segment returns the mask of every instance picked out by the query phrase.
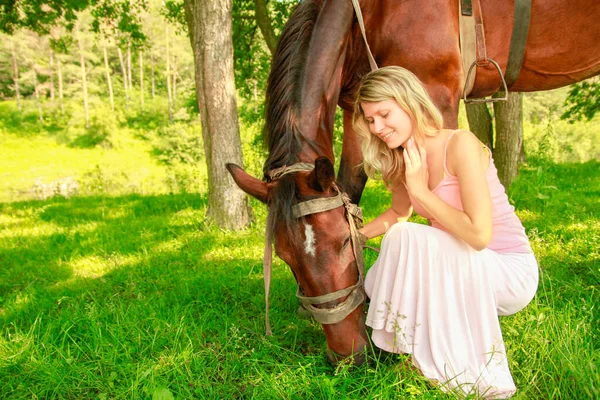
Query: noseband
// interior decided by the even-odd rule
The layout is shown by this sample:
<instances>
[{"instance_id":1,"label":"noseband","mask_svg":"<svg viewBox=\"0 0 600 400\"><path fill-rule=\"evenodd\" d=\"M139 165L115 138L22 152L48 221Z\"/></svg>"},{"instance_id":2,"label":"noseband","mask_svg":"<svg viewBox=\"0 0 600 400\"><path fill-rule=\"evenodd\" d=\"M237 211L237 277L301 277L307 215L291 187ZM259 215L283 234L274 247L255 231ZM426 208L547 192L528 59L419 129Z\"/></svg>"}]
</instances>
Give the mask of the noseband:
<instances>
[{"instance_id":1,"label":"noseband","mask_svg":"<svg viewBox=\"0 0 600 400\"><path fill-rule=\"evenodd\" d=\"M312 297L304 296L299 285L296 295L303 306L313 317L317 321L322 324L334 324L343 320L360 305L364 302L365 296L363 288L364 262L358 230L362 225L362 211L356 204L352 204L348 196L334 182L333 186L338 195L333 197L312 199L292 205L292 214L294 218L300 218L309 215L332 210L342 206L345 206L345 215L349 224L351 233L351 241L359 275L357 283L349 287L327 294ZM265 243L264 264L265 298L266 304L266 335L272 335L269 319L269 294L272 265L272 243L273 232L267 230ZM297 163L290 166L286 166L269 171L268 175L273 182L285 175L297 172L311 172L315 165L307 163ZM316 305L338 300L345 297L347 298L331 308L317 308ZM272 215L269 211L269 221ZM274 226L269 223L268 227Z\"/></svg>"}]
</instances>

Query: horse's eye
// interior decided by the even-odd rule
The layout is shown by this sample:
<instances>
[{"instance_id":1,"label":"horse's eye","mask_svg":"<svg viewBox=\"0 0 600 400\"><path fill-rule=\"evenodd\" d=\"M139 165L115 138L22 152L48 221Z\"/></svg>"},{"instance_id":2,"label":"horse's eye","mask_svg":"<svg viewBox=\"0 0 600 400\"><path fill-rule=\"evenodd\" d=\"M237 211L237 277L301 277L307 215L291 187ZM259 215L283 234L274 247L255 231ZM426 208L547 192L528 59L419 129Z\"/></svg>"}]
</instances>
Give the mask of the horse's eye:
<instances>
[{"instance_id":1,"label":"horse's eye","mask_svg":"<svg viewBox=\"0 0 600 400\"><path fill-rule=\"evenodd\" d=\"M342 250L346 249L346 248L351 242L351 237L347 237L344 241L342 248Z\"/></svg>"}]
</instances>

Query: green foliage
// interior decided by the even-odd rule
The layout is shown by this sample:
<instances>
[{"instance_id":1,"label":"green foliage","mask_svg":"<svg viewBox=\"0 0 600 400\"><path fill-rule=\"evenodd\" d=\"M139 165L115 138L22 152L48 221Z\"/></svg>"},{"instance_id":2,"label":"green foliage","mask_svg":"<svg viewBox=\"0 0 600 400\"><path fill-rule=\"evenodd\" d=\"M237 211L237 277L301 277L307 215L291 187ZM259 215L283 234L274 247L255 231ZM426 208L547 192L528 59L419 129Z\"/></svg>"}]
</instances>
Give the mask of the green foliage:
<instances>
[{"instance_id":1,"label":"green foliage","mask_svg":"<svg viewBox=\"0 0 600 400\"><path fill-rule=\"evenodd\" d=\"M91 26L94 32L98 33L102 30L106 33L110 32L121 34L126 33L134 43L143 43L146 38L141 28L139 17L140 12L147 7L145 0L132 2L123 0L110 0L106 1L94 0L80 0L76 1L62 0L55 0L50 3L41 0L6 1L0 9L0 31L11 34L20 29L27 29L42 34L48 34L53 27L60 25L66 27L68 31L72 31L79 17L79 13L89 9L94 18Z\"/></svg>"},{"instance_id":2,"label":"green foliage","mask_svg":"<svg viewBox=\"0 0 600 400\"><path fill-rule=\"evenodd\" d=\"M239 95L262 105L272 56L267 47L256 21L254 8L255 8L254 0L235 0L233 4L232 19L234 54L234 68L236 85ZM279 36L291 13L297 4L297 0L268 1L267 6L275 34ZM188 28L183 7L184 2L180 0L171 0L166 2L161 12L170 22L174 24L183 32L187 32Z\"/></svg>"},{"instance_id":3,"label":"green foliage","mask_svg":"<svg viewBox=\"0 0 600 400\"><path fill-rule=\"evenodd\" d=\"M151 143L153 147L153 154L162 162L168 165L173 165L179 163L194 165L204 160L204 150L200 124L191 124L178 122L171 125L167 125L160 127L150 135L146 137Z\"/></svg>"},{"instance_id":4,"label":"green foliage","mask_svg":"<svg viewBox=\"0 0 600 400\"><path fill-rule=\"evenodd\" d=\"M233 33L235 72L236 86L241 96L256 101L263 98L266 86L272 56L268 49L257 24L254 12L254 0L240 0L233 3ZM297 0L284 0L282 1L270 1L267 6L273 27L277 36L279 36L292 11L297 4Z\"/></svg>"},{"instance_id":5,"label":"green foliage","mask_svg":"<svg viewBox=\"0 0 600 400\"><path fill-rule=\"evenodd\" d=\"M188 28L184 8L184 0L168 0L164 2L164 6L161 10L161 14L171 23L175 24L179 30L188 34Z\"/></svg>"},{"instance_id":6,"label":"green foliage","mask_svg":"<svg viewBox=\"0 0 600 400\"><path fill-rule=\"evenodd\" d=\"M592 79L574 84L571 88L565 101L565 106L567 108L560 118L568 120L572 123L579 121L585 118L588 121L592 120L596 112L600 110L600 82L597 77Z\"/></svg>"},{"instance_id":7,"label":"green foliage","mask_svg":"<svg viewBox=\"0 0 600 400\"><path fill-rule=\"evenodd\" d=\"M97 110L92 116L88 127L83 129L77 137L70 141L69 146L80 148L92 148L98 146L106 148L111 148L118 145L115 135L118 129L118 122L108 107L104 111Z\"/></svg>"},{"instance_id":8,"label":"green foliage","mask_svg":"<svg viewBox=\"0 0 600 400\"><path fill-rule=\"evenodd\" d=\"M129 41L136 47L142 45L146 42L147 38L142 29L141 21L139 17L142 10L146 9L148 5L146 0L135 1L115 0L110 0L106 1L98 1L98 4L91 8L91 13L94 18L91 25L92 31L96 33L101 33L106 36L127 36Z\"/></svg>"},{"instance_id":9,"label":"green foliage","mask_svg":"<svg viewBox=\"0 0 600 400\"><path fill-rule=\"evenodd\" d=\"M556 91L527 94L524 99L524 144L526 156L553 162L585 162L589 160L600 160L600 121L597 117L591 121L574 124L558 118L563 112L561 105L566 94L566 89L561 89Z\"/></svg>"}]
</instances>

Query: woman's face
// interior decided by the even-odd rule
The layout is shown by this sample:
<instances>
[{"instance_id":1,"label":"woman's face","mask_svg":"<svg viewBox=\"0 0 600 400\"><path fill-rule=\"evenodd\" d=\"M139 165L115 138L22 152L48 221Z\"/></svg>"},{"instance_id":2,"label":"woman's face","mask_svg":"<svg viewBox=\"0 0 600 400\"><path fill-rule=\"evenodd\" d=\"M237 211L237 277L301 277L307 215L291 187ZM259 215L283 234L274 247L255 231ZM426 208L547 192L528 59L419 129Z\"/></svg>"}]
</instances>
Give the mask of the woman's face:
<instances>
[{"instance_id":1,"label":"woman's face","mask_svg":"<svg viewBox=\"0 0 600 400\"><path fill-rule=\"evenodd\" d=\"M370 131L374 135L384 141L389 148L405 147L404 145L412 135L413 130L412 122L408 114L399 106L395 100L384 100L384 101L373 103L361 103L361 107Z\"/></svg>"}]
</instances>

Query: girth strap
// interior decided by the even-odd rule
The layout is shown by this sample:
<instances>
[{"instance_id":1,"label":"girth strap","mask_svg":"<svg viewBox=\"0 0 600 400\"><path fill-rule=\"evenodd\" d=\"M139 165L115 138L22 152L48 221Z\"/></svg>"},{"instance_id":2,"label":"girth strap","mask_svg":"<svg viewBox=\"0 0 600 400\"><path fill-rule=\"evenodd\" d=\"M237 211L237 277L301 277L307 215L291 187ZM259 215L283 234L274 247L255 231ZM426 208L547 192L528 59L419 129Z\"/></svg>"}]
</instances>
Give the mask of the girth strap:
<instances>
[{"instance_id":1,"label":"girth strap","mask_svg":"<svg viewBox=\"0 0 600 400\"><path fill-rule=\"evenodd\" d=\"M505 76L506 83L508 88L511 88L516 81L518 77L524 60L524 56L529 29L531 13L531 0L515 0L514 18L514 22L509 51L509 56Z\"/></svg>"}]
</instances>

